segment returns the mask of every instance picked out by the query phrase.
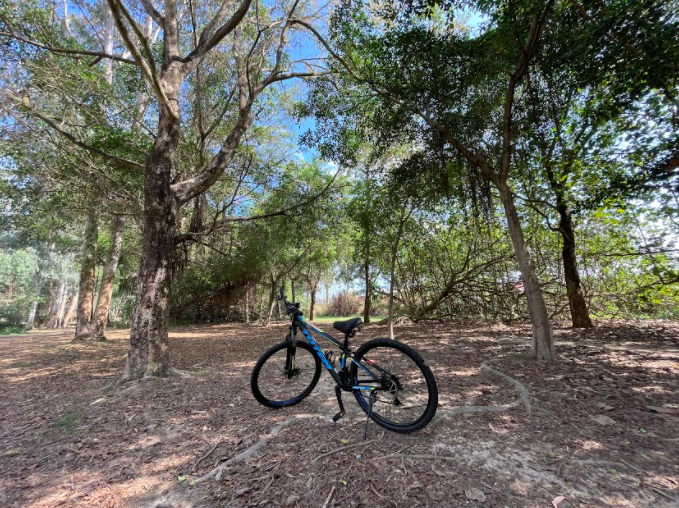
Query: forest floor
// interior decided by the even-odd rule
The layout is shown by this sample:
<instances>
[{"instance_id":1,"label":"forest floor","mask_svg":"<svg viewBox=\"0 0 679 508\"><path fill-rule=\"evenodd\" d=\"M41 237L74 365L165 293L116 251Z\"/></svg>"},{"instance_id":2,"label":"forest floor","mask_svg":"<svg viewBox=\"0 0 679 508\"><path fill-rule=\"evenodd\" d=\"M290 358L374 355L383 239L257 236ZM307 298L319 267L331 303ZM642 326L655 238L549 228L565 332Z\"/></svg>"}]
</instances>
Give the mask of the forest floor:
<instances>
[{"instance_id":1,"label":"forest floor","mask_svg":"<svg viewBox=\"0 0 679 508\"><path fill-rule=\"evenodd\" d=\"M109 342L91 345L70 343L71 333L43 332L0 338L0 506L7 508L52 507L160 508L277 506L296 507L546 507L679 507L679 322L601 322L597 328L585 331L556 326L558 349L564 360L551 365L521 359L531 336L528 325L433 325L397 328L397 338L417 348L436 374L440 393L439 415L425 430L409 435L392 434L371 423L366 446L362 441L366 418L353 399L345 395L348 415L335 425L331 420L337 409L330 377L324 374L315 392L299 406L276 411L258 405L249 390L249 374L260 353L284 337L286 326L211 325L174 329L171 334L172 365L193 374L105 389L123 372L127 332L111 332ZM444 415L454 407L505 405L518 399L514 384L480 367L482 361L500 358L494 367L521 382L530 391L531 413L521 404L507 411ZM219 481L194 482L216 465L243 452L266 437L283 421L290 423L248 459L226 468ZM353 340L356 345L385 333L385 327L368 326Z\"/></svg>"}]
</instances>

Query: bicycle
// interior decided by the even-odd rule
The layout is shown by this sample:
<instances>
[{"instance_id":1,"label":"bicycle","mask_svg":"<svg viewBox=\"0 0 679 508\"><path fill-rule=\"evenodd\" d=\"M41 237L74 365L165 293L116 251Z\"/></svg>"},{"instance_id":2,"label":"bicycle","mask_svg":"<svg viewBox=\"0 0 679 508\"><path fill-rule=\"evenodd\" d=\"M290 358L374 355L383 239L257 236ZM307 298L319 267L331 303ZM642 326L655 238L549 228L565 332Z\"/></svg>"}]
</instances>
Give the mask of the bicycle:
<instances>
[{"instance_id":1,"label":"bicycle","mask_svg":"<svg viewBox=\"0 0 679 508\"><path fill-rule=\"evenodd\" d=\"M355 336L362 323L360 318L334 322L333 327L345 335L342 342L304 320L299 303L288 302L281 287L278 300L284 302L286 313L292 319L285 340L266 351L258 360L251 374L251 390L256 400L262 405L273 408L289 407L299 403L313 391L321 375L321 363L336 382L335 391L340 410L332 419L335 423L346 414L342 399L342 391L353 393L359 405L367 415L366 428L370 419L388 430L400 433L410 433L424 428L434 417L438 403L438 390L433 374L420 355L410 347L395 340L387 339L376 339L366 342L354 353L349 346L349 339ZM335 367L337 358L334 351L325 352L312 336L310 330L340 349L339 370ZM297 340L298 329L306 340ZM408 369L393 364L403 362Z\"/></svg>"}]
</instances>

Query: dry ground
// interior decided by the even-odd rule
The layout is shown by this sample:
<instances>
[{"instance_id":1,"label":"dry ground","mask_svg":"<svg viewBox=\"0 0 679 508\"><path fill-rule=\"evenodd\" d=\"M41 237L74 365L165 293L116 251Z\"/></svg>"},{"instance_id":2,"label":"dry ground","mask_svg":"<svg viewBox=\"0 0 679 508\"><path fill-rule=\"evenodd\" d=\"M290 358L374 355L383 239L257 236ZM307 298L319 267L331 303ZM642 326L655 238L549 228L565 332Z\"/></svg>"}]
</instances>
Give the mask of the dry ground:
<instances>
[{"instance_id":1,"label":"dry ground","mask_svg":"<svg viewBox=\"0 0 679 508\"><path fill-rule=\"evenodd\" d=\"M330 377L324 374L315 392L302 404L279 412L259 406L249 392L249 375L254 362L267 347L284 338L285 327L226 325L180 328L170 334L173 366L195 374L104 390L123 370L127 333L115 332L108 343L91 345L71 344L69 334L45 333L0 338L0 506L7 508L50 507L244 507L249 506L436 507L553 507L679 507L679 324L667 322L608 322L589 332L556 328L562 362L546 365L521 359L531 331L524 325L435 325L398 328L398 338L418 349L438 378L441 413L458 406L503 405L518 398L514 385L479 368L482 361L500 357L497 368L521 381L530 391L533 413L520 406L504 412L437 417L423 432L405 436L389 433L370 423L367 446L361 443L366 418L351 397L345 396L349 415L335 425L330 419L337 409ZM276 424L292 416L300 417L250 459L226 469L222 479L191 485L196 478L264 438ZM356 345L384 333L384 327L368 326L355 340ZM322 453L348 447L321 458Z\"/></svg>"}]
</instances>

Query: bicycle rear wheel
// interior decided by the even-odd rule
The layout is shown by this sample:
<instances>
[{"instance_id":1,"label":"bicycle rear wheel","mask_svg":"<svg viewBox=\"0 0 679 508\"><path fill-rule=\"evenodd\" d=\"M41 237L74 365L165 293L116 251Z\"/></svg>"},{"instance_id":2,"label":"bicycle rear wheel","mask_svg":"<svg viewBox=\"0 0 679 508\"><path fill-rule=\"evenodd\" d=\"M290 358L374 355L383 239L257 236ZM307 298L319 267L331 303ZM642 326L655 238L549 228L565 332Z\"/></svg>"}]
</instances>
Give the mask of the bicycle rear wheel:
<instances>
[{"instance_id":1,"label":"bicycle rear wheel","mask_svg":"<svg viewBox=\"0 0 679 508\"><path fill-rule=\"evenodd\" d=\"M394 432L407 433L419 430L426 426L435 415L438 403L438 390L433 374L420 355L410 347L397 341L388 339L375 339L361 346L355 355L355 360L352 364L351 373L353 385L366 388L353 390L359 405L377 424ZM370 404L371 391L374 397L371 409Z\"/></svg>"},{"instance_id":2,"label":"bicycle rear wheel","mask_svg":"<svg viewBox=\"0 0 679 508\"><path fill-rule=\"evenodd\" d=\"M282 342L272 347L261 356L254 368L251 377L251 390L256 400L263 405L274 408L287 407L298 403L308 396L315 387L321 374L321 365L320 361L309 344L297 340L294 365L288 367L288 342Z\"/></svg>"}]
</instances>

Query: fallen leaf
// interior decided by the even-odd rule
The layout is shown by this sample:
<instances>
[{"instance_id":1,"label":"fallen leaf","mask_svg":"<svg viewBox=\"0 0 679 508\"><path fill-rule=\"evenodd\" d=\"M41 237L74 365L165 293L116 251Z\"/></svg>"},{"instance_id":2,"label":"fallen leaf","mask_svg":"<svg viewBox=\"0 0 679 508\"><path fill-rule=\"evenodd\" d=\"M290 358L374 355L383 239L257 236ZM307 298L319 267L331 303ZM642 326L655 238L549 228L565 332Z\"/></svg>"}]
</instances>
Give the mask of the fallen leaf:
<instances>
[{"instance_id":1,"label":"fallen leaf","mask_svg":"<svg viewBox=\"0 0 679 508\"><path fill-rule=\"evenodd\" d=\"M594 416L590 418L601 425L611 425L616 423L616 421L609 417L605 415L597 415L599 416Z\"/></svg>"},{"instance_id":2,"label":"fallen leaf","mask_svg":"<svg viewBox=\"0 0 679 508\"><path fill-rule=\"evenodd\" d=\"M341 480L339 482L343 485L345 486L349 483L345 480Z\"/></svg>"},{"instance_id":3,"label":"fallen leaf","mask_svg":"<svg viewBox=\"0 0 679 508\"><path fill-rule=\"evenodd\" d=\"M565 497L563 496L556 496L552 501L552 506L553 504L554 508L558 508L558 506L561 502L565 500Z\"/></svg>"},{"instance_id":4,"label":"fallen leaf","mask_svg":"<svg viewBox=\"0 0 679 508\"><path fill-rule=\"evenodd\" d=\"M468 499L481 502L485 501L486 497L484 492L479 489L474 487L471 487L465 490L465 495Z\"/></svg>"},{"instance_id":5,"label":"fallen leaf","mask_svg":"<svg viewBox=\"0 0 679 508\"><path fill-rule=\"evenodd\" d=\"M177 481L181 483L182 482L186 481L187 477L183 475L179 475L177 478Z\"/></svg>"},{"instance_id":6,"label":"fallen leaf","mask_svg":"<svg viewBox=\"0 0 679 508\"><path fill-rule=\"evenodd\" d=\"M341 443L346 444L350 443L351 439L341 439Z\"/></svg>"},{"instance_id":7,"label":"fallen leaf","mask_svg":"<svg viewBox=\"0 0 679 508\"><path fill-rule=\"evenodd\" d=\"M616 408L613 406L608 405L604 403L597 403L596 406L600 409L606 411L610 411Z\"/></svg>"}]
</instances>

